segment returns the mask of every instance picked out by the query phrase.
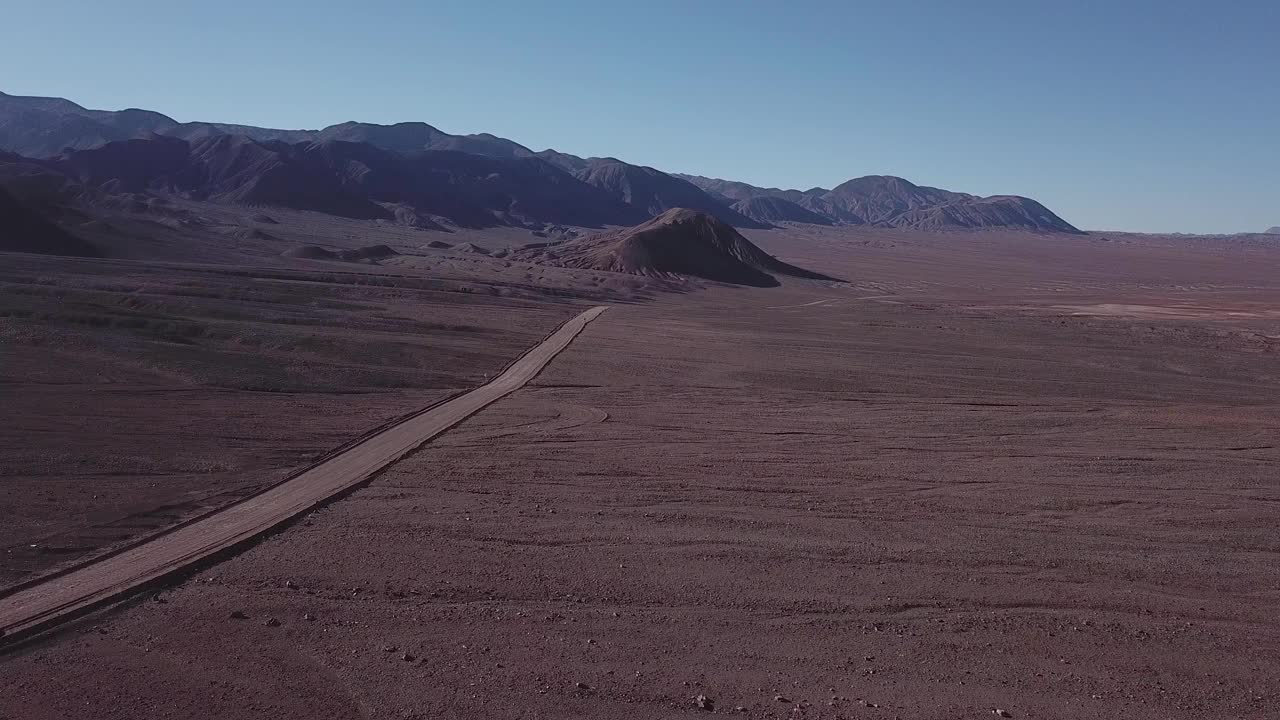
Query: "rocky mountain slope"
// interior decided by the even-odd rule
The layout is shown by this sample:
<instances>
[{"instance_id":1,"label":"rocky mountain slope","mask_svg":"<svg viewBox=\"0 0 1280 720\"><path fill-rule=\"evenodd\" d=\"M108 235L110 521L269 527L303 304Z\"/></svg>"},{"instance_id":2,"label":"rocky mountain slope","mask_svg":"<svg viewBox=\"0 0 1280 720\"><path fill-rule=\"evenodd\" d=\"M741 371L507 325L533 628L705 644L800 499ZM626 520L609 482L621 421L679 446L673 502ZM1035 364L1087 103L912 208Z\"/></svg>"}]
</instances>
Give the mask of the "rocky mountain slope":
<instances>
[{"instance_id":1,"label":"rocky mountain slope","mask_svg":"<svg viewBox=\"0 0 1280 720\"><path fill-rule=\"evenodd\" d=\"M605 190L627 203L643 210L650 215L657 215L675 208L685 208L705 212L737 227L760 229L771 227L769 223L750 218L717 200L691 183L652 168L638 166L614 160L593 160L575 175L582 181Z\"/></svg>"},{"instance_id":2,"label":"rocky mountain slope","mask_svg":"<svg viewBox=\"0 0 1280 720\"><path fill-rule=\"evenodd\" d=\"M822 225L831 225L835 223L829 218L781 197L767 196L759 196L737 201L732 204L732 208L743 215L758 222L772 225L784 222L792 222Z\"/></svg>"}]
</instances>

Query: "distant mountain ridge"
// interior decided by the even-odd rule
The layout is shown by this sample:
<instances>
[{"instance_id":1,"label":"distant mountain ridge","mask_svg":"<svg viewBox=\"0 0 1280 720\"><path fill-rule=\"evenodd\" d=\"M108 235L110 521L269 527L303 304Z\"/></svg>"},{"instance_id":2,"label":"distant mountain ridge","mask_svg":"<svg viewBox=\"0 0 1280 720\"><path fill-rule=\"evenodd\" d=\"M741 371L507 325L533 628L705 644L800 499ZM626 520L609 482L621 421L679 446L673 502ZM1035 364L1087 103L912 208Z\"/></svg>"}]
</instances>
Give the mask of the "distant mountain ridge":
<instances>
[{"instance_id":1,"label":"distant mountain ridge","mask_svg":"<svg viewBox=\"0 0 1280 720\"><path fill-rule=\"evenodd\" d=\"M832 189L816 188L805 191L755 187L745 183L691 175L678 175L710 193L737 200L735 207L768 198L773 203L786 202L836 223L933 230L1004 227L1071 233L1081 232L1033 199L1018 196L994 196L986 198L918 185L899 177L879 175L854 178ZM775 216L770 222L783 222L789 218Z\"/></svg>"},{"instance_id":2,"label":"distant mountain ridge","mask_svg":"<svg viewBox=\"0 0 1280 720\"><path fill-rule=\"evenodd\" d=\"M1266 230L1264 234L1280 234L1280 226L1274 226L1267 230Z\"/></svg>"},{"instance_id":3,"label":"distant mountain ridge","mask_svg":"<svg viewBox=\"0 0 1280 720\"><path fill-rule=\"evenodd\" d=\"M279 141L291 144L335 140L369 143L396 152L432 150L452 150L505 157L530 157L534 152L514 142L488 134L468 135L451 135L422 122L409 122L387 125L347 122L316 130L289 130L232 124L201 122L181 123L158 112L133 109L118 111L90 110L66 99L7 95L0 91L0 147L27 157L52 157L70 149L88 149L111 141L126 140L152 133L193 140L219 135L242 135L259 142Z\"/></svg>"},{"instance_id":4,"label":"distant mountain ridge","mask_svg":"<svg viewBox=\"0 0 1280 720\"><path fill-rule=\"evenodd\" d=\"M251 205L272 205L359 219L396 220L406 208L415 216L439 217L461 226L478 227L546 222L591 227L641 221L650 215L536 158L504 158L441 150L399 154L364 143L333 140L292 144L279 141L259 142L241 135L215 135L190 141L164 136L119 141L46 159L7 164L0 157L0 181L11 174L5 167L23 167L22 180L29 185L33 167L54 179L44 181L45 187L74 187L73 194L88 199L124 193L171 193L196 200Z\"/></svg>"},{"instance_id":5,"label":"distant mountain ridge","mask_svg":"<svg viewBox=\"0 0 1280 720\"><path fill-rule=\"evenodd\" d=\"M282 205L356 217L406 216L387 205L405 203L418 213L469 226L547 222L591 226L635 224L637 216L653 216L678 207L702 211L739 228L765 229L780 223L842 224L939 230L963 228L1012 227L1039 231L1080 232L1039 203L1019 196L978 197L914 184L893 176L858 177L831 189L787 190L690 175L675 175L612 158L584 158L553 150L536 152L516 142L489 134L453 135L420 121L387 125L347 122L317 130L289 130L206 122L179 122L158 112L136 109L117 111L90 110L63 98L13 96L0 92L0 148L28 158L51 161L56 172L68 171L82 182L87 174L101 191L127 187L133 192L171 192L223 202ZM149 163L174 161L183 151L165 140L185 140L191 153L210 153L210 157L187 156L187 169L148 174ZM339 147L348 158L326 166L317 148L327 148L331 156ZM369 148L359 151L339 144Z\"/></svg>"}]
</instances>

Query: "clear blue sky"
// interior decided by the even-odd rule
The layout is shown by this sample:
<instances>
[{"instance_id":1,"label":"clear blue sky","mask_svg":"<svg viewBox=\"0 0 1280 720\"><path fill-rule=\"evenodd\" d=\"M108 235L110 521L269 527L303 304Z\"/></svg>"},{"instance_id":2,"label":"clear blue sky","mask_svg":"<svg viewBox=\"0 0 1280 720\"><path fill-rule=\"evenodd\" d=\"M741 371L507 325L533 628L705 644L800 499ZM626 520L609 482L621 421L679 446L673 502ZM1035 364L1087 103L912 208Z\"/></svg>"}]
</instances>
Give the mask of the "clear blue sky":
<instances>
[{"instance_id":1,"label":"clear blue sky","mask_svg":"<svg viewBox=\"0 0 1280 720\"><path fill-rule=\"evenodd\" d=\"M537 149L551 147L581 155L611 155L660 168L785 187L826 186L863 174L897 174L919 183L980 194L1014 193L1035 197L1079 226L1095 229L1207 232L1258 231L1280 223L1280 0L1126 0L868 2L828 0L795 3L705 0L626 2L422 2L375 0L358 3L223 0L215 3L44 0L9 4L0 56L0 91L63 96L94 108L146 107L178 118L308 129L351 119L385 123L419 119L451 132L493 132Z\"/></svg>"}]
</instances>

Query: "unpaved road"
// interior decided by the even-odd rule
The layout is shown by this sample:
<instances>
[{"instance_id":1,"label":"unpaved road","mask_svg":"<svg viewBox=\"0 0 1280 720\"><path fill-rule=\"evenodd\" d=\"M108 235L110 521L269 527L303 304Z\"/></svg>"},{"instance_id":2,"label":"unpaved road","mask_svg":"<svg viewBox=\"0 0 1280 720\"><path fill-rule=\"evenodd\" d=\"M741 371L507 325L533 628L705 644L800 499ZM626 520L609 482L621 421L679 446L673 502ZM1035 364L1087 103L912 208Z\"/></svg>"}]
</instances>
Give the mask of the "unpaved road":
<instances>
[{"instance_id":1,"label":"unpaved road","mask_svg":"<svg viewBox=\"0 0 1280 720\"><path fill-rule=\"evenodd\" d=\"M513 363L505 372L489 383L375 435L286 482L223 511L138 546L4 598L0 598L0 625L5 641L23 637L111 601L156 580L253 539L363 481L441 433L529 382L591 322L607 308L599 305L571 319L541 343Z\"/></svg>"}]
</instances>

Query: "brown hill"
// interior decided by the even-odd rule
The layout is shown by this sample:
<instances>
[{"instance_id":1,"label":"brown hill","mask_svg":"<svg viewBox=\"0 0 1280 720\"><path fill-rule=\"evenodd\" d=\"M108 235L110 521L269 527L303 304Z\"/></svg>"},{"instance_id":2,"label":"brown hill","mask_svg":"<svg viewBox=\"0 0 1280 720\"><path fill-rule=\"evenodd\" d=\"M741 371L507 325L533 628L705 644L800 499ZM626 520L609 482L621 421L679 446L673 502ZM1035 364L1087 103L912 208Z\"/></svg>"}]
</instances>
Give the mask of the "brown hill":
<instances>
[{"instance_id":1,"label":"brown hill","mask_svg":"<svg viewBox=\"0 0 1280 720\"><path fill-rule=\"evenodd\" d=\"M18 252L87 257L97 257L102 254L90 243L62 229L19 201L5 190L0 189L0 252Z\"/></svg>"},{"instance_id":2,"label":"brown hill","mask_svg":"<svg viewBox=\"0 0 1280 720\"><path fill-rule=\"evenodd\" d=\"M754 245L728 224L708 213L677 207L638 226L619 231L594 235L548 247L518 250L512 257L548 264L656 277L687 275L720 282L759 287L771 287L780 284L772 273L812 279L833 280L828 277L781 262Z\"/></svg>"},{"instance_id":3,"label":"brown hill","mask_svg":"<svg viewBox=\"0 0 1280 720\"><path fill-rule=\"evenodd\" d=\"M761 223L774 224L781 222L794 222L824 225L834 224L830 219L783 198L770 196L758 196L733 203L732 208L743 215Z\"/></svg>"}]
</instances>

